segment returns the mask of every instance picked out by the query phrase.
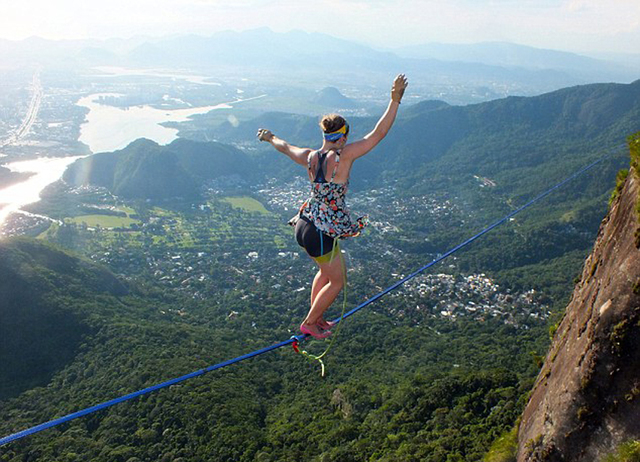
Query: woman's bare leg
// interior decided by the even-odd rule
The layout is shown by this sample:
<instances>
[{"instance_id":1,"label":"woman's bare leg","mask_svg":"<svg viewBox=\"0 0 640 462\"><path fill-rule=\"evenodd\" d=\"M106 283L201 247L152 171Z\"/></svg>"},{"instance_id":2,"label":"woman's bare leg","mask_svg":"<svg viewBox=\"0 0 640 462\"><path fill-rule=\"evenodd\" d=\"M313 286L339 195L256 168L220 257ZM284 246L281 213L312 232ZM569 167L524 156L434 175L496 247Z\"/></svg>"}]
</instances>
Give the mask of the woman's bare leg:
<instances>
[{"instance_id":1,"label":"woman's bare leg","mask_svg":"<svg viewBox=\"0 0 640 462\"><path fill-rule=\"evenodd\" d=\"M303 323L308 326L316 325L320 319L322 319L323 314L335 300L344 286L344 279L342 258L339 254L336 258L326 263L319 264L320 270L316 277L318 281L317 285L319 288L314 298L312 288L312 297L313 301L309 312ZM325 277L328 282L320 287L320 282L324 282ZM315 277L313 282L316 283Z\"/></svg>"},{"instance_id":2,"label":"woman's bare leg","mask_svg":"<svg viewBox=\"0 0 640 462\"><path fill-rule=\"evenodd\" d=\"M329 279L324 275L320 269L319 269L313 280L311 295L310 306L313 306L314 301L317 296L319 291L327 284L329 283Z\"/></svg>"},{"instance_id":3,"label":"woman's bare leg","mask_svg":"<svg viewBox=\"0 0 640 462\"><path fill-rule=\"evenodd\" d=\"M319 270L314 278L311 294L310 306L313 306L316 297L319 292L325 285L329 283L329 279ZM320 318L317 323L320 328L324 330L328 330L333 326L322 318Z\"/></svg>"}]
</instances>

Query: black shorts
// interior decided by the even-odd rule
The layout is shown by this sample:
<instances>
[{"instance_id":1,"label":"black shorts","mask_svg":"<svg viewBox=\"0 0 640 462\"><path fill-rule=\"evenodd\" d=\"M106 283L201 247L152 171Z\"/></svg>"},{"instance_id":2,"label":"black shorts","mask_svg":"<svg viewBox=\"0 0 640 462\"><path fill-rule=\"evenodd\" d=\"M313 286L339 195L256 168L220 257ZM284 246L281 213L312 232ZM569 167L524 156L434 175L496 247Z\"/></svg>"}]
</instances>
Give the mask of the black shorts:
<instances>
[{"instance_id":1,"label":"black shorts","mask_svg":"<svg viewBox=\"0 0 640 462\"><path fill-rule=\"evenodd\" d=\"M299 245L304 248L309 255L314 258L329 254L333 249L335 239L319 231L313 223L308 218L301 216L296 223L295 232L296 239Z\"/></svg>"}]
</instances>

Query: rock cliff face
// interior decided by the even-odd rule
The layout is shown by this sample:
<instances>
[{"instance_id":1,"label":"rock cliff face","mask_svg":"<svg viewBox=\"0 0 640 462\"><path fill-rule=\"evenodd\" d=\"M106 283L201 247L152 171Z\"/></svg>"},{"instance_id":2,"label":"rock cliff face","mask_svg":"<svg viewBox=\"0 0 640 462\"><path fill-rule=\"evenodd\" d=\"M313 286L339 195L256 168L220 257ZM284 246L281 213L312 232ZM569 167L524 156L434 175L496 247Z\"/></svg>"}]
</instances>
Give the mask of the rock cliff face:
<instances>
[{"instance_id":1,"label":"rock cliff face","mask_svg":"<svg viewBox=\"0 0 640 462\"><path fill-rule=\"evenodd\" d=\"M547 357L534 386L530 400L523 414L519 429L517 462L547 461L596 462L605 454L612 452L622 441L640 437L640 249L640 231L636 206L638 199L640 184L632 168L621 192L601 225L593 251L586 261L580 281L576 286L564 317L557 330Z\"/></svg>"}]
</instances>

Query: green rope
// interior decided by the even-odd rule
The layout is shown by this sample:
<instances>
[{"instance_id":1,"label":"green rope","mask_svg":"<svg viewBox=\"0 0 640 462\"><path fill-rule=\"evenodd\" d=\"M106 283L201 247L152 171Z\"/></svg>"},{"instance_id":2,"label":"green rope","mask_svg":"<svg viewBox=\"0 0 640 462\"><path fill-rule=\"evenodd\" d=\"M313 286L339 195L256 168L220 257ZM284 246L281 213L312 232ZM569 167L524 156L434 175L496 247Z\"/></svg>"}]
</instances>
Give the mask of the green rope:
<instances>
[{"instance_id":1,"label":"green rope","mask_svg":"<svg viewBox=\"0 0 640 462\"><path fill-rule=\"evenodd\" d=\"M300 350L300 354L310 361L318 361L321 366L321 376L325 378L325 365L322 359L329 351L338 335L346 309L347 303L347 290L346 267L344 258L339 250L338 254L341 261L343 280L343 306L341 315L335 331L331 337L330 343L322 354L318 355L311 354L305 350ZM333 243L333 247L331 251L332 255L329 262L333 261L338 239L336 238Z\"/></svg>"}]
</instances>

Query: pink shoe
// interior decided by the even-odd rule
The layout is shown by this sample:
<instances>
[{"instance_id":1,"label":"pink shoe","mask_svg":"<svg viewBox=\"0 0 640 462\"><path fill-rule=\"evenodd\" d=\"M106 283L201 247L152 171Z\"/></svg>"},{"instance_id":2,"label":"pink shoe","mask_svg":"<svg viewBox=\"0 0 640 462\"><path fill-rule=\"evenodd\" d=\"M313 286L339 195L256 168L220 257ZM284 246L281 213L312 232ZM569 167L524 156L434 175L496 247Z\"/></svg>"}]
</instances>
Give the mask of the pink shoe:
<instances>
[{"instance_id":1,"label":"pink shoe","mask_svg":"<svg viewBox=\"0 0 640 462\"><path fill-rule=\"evenodd\" d=\"M312 326L308 326L304 324L300 324L300 331L304 334L310 335L317 339L323 339L329 337L332 333L333 332L329 331L320 332L316 325Z\"/></svg>"},{"instance_id":2,"label":"pink shoe","mask_svg":"<svg viewBox=\"0 0 640 462\"><path fill-rule=\"evenodd\" d=\"M326 330L328 330L335 326L336 324L335 322L329 321L320 320L318 323L318 325L321 329Z\"/></svg>"}]
</instances>

